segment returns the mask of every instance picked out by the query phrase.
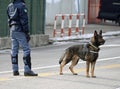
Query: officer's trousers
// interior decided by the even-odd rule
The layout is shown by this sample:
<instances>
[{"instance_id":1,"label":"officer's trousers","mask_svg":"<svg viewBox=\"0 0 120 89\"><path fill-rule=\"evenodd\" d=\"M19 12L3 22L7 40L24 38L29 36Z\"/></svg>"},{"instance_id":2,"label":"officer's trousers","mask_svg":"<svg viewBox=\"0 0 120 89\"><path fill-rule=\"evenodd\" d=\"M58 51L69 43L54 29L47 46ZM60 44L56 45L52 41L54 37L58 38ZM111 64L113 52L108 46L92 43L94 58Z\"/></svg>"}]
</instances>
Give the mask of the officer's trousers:
<instances>
[{"instance_id":1,"label":"officer's trousers","mask_svg":"<svg viewBox=\"0 0 120 89\"><path fill-rule=\"evenodd\" d=\"M19 70L18 63L18 57L19 49L19 45L22 47L23 51L23 60L25 65L24 66L24 71L26 72L31 70L31 59L30 54L31 52L30 47L28 41L27 43L26 34L23 32L19 32L12 29L10 30L11 44L12 47L11 48L11 53L12 65L13 71L18 71Z\"/></svg>"}]
</instances>

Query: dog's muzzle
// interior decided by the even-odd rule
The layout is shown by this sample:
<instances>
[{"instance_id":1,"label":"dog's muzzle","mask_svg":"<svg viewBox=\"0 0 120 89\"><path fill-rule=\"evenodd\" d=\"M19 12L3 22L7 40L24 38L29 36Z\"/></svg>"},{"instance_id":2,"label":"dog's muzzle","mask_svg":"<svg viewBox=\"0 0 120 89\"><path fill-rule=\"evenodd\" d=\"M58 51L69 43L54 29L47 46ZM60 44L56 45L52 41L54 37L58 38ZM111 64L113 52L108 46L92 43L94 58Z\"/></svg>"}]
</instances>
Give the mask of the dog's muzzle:
<instances>
[{"instance_id":1,"label":"dog's muzzle","mask_svg":"<svg viewBox=\"0 0 120 89\"><path fill-rule=\"evenodd\" d=\"M105 42L105 40L102 40L100 43L100 45L103 45Z\"/></svg>"}]
</instances>

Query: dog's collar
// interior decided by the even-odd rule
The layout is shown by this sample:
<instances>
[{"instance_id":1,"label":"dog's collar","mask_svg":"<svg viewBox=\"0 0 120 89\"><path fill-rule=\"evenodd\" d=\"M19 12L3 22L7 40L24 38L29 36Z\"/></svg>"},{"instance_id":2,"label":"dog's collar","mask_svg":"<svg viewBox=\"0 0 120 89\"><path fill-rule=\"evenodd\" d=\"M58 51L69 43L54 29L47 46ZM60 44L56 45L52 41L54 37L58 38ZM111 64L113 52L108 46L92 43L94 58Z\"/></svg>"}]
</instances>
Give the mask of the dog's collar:
<instances>
[{"instance_id":1,"label":"dog's collar","mask_svg":"<svg viewBox=\"0 0 120 89\"><path fill-rule=\"evenodd\" d=\"M90 42L89 43L90 45L97 50L99 49L99 48L95 46Z\"/></svg>"}]
</instances>

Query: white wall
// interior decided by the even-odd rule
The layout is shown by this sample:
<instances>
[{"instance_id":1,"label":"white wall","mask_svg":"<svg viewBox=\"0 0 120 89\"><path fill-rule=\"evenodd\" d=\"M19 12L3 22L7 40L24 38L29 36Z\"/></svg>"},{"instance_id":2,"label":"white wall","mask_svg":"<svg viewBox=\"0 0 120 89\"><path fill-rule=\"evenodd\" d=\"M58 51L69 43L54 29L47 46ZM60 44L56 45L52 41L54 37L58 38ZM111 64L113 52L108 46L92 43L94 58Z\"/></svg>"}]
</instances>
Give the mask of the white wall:
<instances>
[{"instance_id":1,"label":"white wall","mask_svg":"<svg viewBox=\"0 0 120 89\"><path fill-rule=\"evenodd\" d=\"M46 0L46 25L53 25L54 23L54 18L56 14L77 14L78 12L78 0ZM85 13L85 14L87 18L88 10L88 0L79 0L80 4L80 9L79 7L80 13ZM60 24L62 22L60 21L56 23Z\"/></svg>"}]
</instances>

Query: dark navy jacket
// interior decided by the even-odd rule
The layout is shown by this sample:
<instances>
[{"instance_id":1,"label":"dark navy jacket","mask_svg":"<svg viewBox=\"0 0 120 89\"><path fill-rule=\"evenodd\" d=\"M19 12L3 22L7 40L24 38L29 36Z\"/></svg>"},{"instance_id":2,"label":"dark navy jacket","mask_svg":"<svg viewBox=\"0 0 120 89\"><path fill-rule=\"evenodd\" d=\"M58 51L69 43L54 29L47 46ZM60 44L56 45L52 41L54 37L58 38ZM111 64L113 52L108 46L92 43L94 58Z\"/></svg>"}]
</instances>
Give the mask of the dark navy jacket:
<instances>
[{"instance_id":1,"label":"dark navy jacket","mask_svg":"<svg viewBox=\"0 0 120 89\"><path fill-rule=\"evenodd\" d=\"M15 26L19 27L19 29L14 29L17 31L19 31L27 33L29 32L28 21L27 9L23 0L14 0L14 2L9 4L7 9L8 21L10 27L14 25Z\"/></svg>"}]
</instances>

